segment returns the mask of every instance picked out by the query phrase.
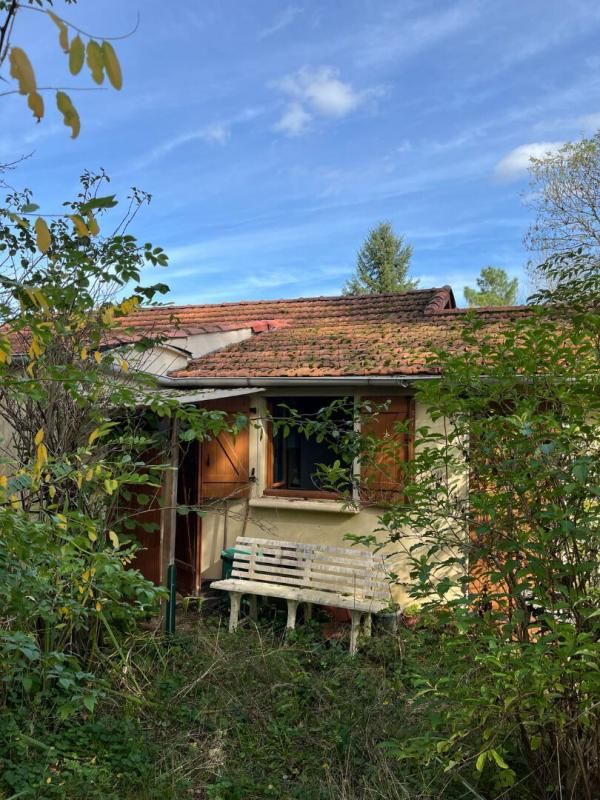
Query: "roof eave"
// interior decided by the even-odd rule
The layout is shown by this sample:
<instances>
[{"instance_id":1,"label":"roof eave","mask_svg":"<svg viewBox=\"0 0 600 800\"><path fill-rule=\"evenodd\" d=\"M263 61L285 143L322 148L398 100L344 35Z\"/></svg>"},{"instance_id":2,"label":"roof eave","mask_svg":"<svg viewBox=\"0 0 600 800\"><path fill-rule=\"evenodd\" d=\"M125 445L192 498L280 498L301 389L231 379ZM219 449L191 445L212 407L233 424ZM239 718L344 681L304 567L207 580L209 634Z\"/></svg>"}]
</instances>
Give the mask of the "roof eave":
<instances>
[{"instance_id":1,"label":"roof eave","mask_svg":"<svg viewBox=\"0 0 600 800\"><path fill-rule=\"evenodd\" d=\"M183 388L214 387L256 387L265 388L275 386L377 386L383 385L390 386L407 387L414 383L426 380L438 379L439 375L431 374L420 374L418 375L350 376L285 377L261 376L251 377L204 377L174 378L163 376L158 378L159 385L163 386Z\"/></svg>"}]
</instances>

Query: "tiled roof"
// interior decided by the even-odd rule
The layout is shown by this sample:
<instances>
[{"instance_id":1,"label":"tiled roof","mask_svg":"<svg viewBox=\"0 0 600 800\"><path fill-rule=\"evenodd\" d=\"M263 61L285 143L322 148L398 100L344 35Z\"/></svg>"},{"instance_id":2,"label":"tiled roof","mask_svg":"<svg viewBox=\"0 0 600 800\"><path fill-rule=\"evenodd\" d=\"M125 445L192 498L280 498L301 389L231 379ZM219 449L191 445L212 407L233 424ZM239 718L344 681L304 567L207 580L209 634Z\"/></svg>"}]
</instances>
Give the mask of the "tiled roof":
<instances>
[{"instance_id":1,"label":"tiled roof","mask_svg":"<svg viewBox=\"0 0 600 800\"><path fill-rule=\"evenodd\" d=\"M437 311L409 319L359 322L351 323L330 318L315 325L294 326L253 337L191 361L187 369L172 373L173 377L218 378L393 376L431 375L435 370L428 362L433 349L442 346L456 350L465 349L460 334L466 311L457 309ZM508 309L481 309L476 311L486 326L501 333L501 329L510 319L530 313L530 309L512 308Z\"/></svg>"},{"instance_id":2,"label":"tiled roof","mask_svg":"<svg viewBox=\"0 0 600 800\"><path fill-rule=\"evenodd\" d=\"M227 331L244 328L273 328L285 325L301 328L334 320L339 325L374 322L396 322L402 319L416 319L436 308L454 307L455 303L451 288L447 287L419 290L396 294L304 298L281 300L249 301L204 305L167 306L141 309L123 320L129 329L138 329L158 335L172 337L188 334Z\"/></svg>"},{"instance_id":3,"label":"tiled roof","mask_svg":"<svg viewBox=\"0 0 600 800\"><path fill-rule=\"evenodd\" d=\"M184 378L343 377L356 376L404 376L430 374L435 371L428 362L432 349L438 346L463 348L459 332L466 310L456 308L451 288L445 287L384 295L322 297L215 304L144 308L120 320L120 330L113 328L104 345L109 347L130 342L145 336L170 340L201 334L251 329L253 335L192 360L186 369L171 373L171 377ZM475 309L485 326L500 329L511 319L532 312L530 307ZM27 345L27 332L14 335L14 352L23 352Z\"/></svg>"}]
</instances>

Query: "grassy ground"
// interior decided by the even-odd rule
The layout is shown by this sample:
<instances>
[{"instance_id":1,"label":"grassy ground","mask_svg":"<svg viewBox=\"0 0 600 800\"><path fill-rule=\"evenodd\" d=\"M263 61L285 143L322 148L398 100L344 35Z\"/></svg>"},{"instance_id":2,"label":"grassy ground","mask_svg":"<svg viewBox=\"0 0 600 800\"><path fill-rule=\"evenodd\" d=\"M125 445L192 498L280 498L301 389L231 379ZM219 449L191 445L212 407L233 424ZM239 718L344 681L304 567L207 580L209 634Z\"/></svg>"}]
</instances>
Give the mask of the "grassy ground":
<instances>
[{"instance_id":1,"label":"grassy ground","mask_svg":"<svg viewBox=\"0 0 600 800\"><path fill-rule=\"evenodd\" d=\"M213 800L263 800L274 797L301 800L372 800L376 798L418 800L457 796L447 787L427 785L427 777L387 753L386 740L408 736L419 728L419 718L411 703L411 675L418 655L413 650L414 633L405 630L398 636L379 634L363 644L357 658L349 658L346 641L324 641L318 621L305 626L285 640L281 613L265 609L258 627L248 623L232 636L226 632L225 621L217 614L181 613L178 632L169 643L150 633L141 634L128 650L111 659L110 700L92 714L57 723L50 710L40 709L33 717L0 719L0 800L19 797L155 800L190 798Z\"/></svg>"}]
</instances>

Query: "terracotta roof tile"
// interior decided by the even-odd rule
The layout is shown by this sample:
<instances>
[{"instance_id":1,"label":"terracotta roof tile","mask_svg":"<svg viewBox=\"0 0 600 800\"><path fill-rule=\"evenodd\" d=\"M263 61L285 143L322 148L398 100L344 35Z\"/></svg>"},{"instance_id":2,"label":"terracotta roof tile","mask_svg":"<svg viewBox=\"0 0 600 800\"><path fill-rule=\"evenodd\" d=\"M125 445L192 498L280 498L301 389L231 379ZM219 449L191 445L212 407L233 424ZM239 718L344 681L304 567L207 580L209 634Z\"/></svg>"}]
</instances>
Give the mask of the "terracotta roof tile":
<instances>
[{"instance_id":1,"label":"terracotta roof tile","mask_svg":"<svg viewBox=\"0 0 600 800\"><path fill-rule=\"evenodd\" d=\"M455 310L451 288L444 288L401 295L365 296L349 298L322 298L283 302L287 313L291 308L296 310L288 327L259 334L191 361L187 369L172 373L172 377L219 378L393 376L430 374L434 371L429 361L433 349L441 345L461 349L460 329L466 310ZM484 309L479 313L487 325L500 328L508 319L531 312L526 308Z\"/></svg>"}]
</instances>

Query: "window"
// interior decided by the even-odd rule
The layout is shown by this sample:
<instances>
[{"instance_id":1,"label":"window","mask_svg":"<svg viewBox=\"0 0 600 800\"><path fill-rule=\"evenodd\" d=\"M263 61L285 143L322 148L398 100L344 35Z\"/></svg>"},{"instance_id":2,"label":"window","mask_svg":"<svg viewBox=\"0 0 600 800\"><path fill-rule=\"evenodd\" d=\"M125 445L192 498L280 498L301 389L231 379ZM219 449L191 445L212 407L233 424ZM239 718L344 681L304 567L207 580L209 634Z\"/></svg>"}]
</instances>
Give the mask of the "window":
<instances>
[{"instance_id":1,"label":"window","mask_svg":"<svg viewBox=\"0 0 600 800\"><path fill-rule=\"evenodd\" d=\"M308 436L291 424L287 436L281 424L272 427L270 442L269 470L266 494L299 497L339 497L336 492L325 490L319 485L318 464L331 465L339 457L326 438L320 443L315 436ZM343 399L331 397L307 397L303 398L273 398L270 404L270 412L274 420L281 422L291 417L290 409L294 409L302 420L315 419L321 410L331 405L332 401ZM352 424L352 417L349 407L335 412L331 420L342 426Z\"/></svg>"}]
</instances>

